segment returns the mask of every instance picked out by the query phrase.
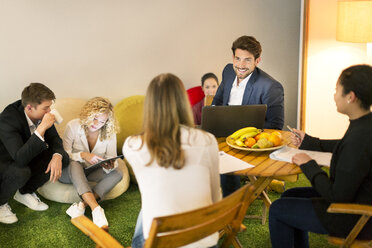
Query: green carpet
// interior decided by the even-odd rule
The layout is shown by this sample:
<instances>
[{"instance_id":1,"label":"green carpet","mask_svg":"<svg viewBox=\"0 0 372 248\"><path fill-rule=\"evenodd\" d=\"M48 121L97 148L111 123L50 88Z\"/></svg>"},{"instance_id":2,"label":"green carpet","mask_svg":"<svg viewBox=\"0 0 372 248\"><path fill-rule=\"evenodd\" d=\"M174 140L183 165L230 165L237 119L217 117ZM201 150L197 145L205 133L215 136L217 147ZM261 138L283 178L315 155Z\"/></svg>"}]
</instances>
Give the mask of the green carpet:
<instances>
[{"instance_id":1,"label":"green carpet","mask_svg":"<svg viewBox=\"0 0 372 248\"><path fill-rule=\"evenodd\" d=\"M37 212L29 209L13 200L9 202L10 206L19 219L17 223L10 225L0 224L0 248L37 247L51 247L55 248L62 247L94 247L94 243L74 226L71 224L70 219L65 213L69 205L54 202L43 199L49 206L49 210L42 212ZM105 209L105 212L110 225L110 234L125 246L129 246L134 229L136 220L140 207L140 197L137 185L131 185L127 192L115 199L102 202L101 206ZM248 227L245 232L239 233L238 237L244 247L249 248L260 248L271 247L269 235L268 225L261 225L260 220L246 219L243 223ZM326 242L327 235L310 234L310 247L333 247ZM256 200L247 213L256 215L260 214L262 209L262 201ZM286 183L286 188L310 185L302 174L296 183ZM269 197L273 201L279 197L279 194L270 192ZM91 219L91 213L87 210L87 216Z\"/></svg>"}]
</instances>

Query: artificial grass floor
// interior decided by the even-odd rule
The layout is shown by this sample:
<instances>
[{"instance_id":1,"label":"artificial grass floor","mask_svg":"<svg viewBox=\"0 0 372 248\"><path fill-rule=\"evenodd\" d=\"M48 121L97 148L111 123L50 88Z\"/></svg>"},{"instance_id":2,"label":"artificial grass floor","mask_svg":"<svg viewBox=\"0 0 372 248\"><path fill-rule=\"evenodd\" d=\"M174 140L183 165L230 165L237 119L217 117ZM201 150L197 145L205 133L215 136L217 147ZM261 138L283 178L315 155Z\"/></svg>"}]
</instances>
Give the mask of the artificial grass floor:
<instances>
[{"instance_id":1,"label":"artificial grass floor","mask_svg":"<svg viewBox=\"0 0 372 248\"><path fill-rule=\"evenodd\" d=\"M71 224L69 216L65 212L70 205L50 201L43 199L49 206L49 210L42 212L33 211L12 199L9 203L12 208L13 212L17 214L19 221L14 224L8 225L0 223L0 248L37 247L51 247L55 248L64 247L94 247L93 241ZM130 245L138 213L140 209L140 195L137 186L132 184L126 192L119 197L115 199L102 202L101 206L105 209L105 213L110 225L110 234L126 247ZM260 220L250 219L245 219L244 223L247 227L246 231L238 234L238 237L243 246L247 248L262 248L271 247L268 226L268 224L262 226ZM328 244L326 235L310 234L310 247L322 248L323 247L335 247ZM258 200L249 207L248 214L259 215L262 210L262 201ZM307 179L302 174L296 183L290 183L286 182L286 188L301 186L309 186ZM278 193L269 192L269 197L273 201L280 196ZM88 208L86 215L91 219L91 214Z\"/></svg>"}]
</instances>

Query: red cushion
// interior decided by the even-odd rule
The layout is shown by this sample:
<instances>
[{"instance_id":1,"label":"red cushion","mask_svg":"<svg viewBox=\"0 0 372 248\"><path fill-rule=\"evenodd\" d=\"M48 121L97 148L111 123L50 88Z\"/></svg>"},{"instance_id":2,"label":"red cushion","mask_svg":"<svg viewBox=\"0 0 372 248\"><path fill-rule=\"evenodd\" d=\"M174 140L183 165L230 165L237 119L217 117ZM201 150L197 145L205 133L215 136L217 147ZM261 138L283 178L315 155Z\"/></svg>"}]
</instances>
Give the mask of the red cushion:
<instances>
[{"instance_id":1,"label":"red cushion","mask_svg":"<svg viewBox=\"0 0 372 248\"><path fill-rule=\"evenodd\" d=\"M204 97L205 96L201 86L195 86L197 87L193 87L187 90L187 93L192 107L194 105L203 99Z\"/></svg>"}]
</instances>

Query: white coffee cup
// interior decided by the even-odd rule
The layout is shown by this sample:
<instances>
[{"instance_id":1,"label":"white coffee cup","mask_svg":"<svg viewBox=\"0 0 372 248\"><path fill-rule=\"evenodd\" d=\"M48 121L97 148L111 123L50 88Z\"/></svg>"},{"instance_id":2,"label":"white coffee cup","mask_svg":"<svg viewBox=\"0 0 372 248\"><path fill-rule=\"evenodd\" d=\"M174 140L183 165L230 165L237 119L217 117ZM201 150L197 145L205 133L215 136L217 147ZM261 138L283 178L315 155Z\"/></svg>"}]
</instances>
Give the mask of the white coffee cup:
<instances>
[{"instance_id":1,"label":"white coffee cup","mask_svg":"<svg viewBox=\"0 0 372 248\"><path fill-rule=\"evenodd\" d=\"M53 109L49 112L55 116L55 123L59 124L63 122L63 118L60 114L56 109Z\"/></svg>"}]
</instances>

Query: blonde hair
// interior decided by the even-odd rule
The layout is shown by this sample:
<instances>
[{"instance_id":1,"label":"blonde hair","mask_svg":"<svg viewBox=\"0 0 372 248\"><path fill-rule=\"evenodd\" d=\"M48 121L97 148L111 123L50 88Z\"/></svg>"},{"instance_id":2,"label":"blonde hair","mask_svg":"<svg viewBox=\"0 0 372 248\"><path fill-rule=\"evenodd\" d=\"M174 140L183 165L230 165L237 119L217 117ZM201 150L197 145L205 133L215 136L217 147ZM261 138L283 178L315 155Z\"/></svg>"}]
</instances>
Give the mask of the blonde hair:
<instances>
[{"instance_id":1,"label":"blonde hair","mask_svg":"<svg viewBox=\"0 0 372 248\"><path fill-rule=\"evenodd\" d=\"M184 87L182 81L175 75L169 73L159 75L152 80L147 90L144 107L144 116L142 140L147 146L150 153L151 159L147 165L150 165L154 160L162 167L168 168L172 166L176 169L180 169L184 166L185 162L184 152L181 147L181 139L180 124L191 128L194 123L190 104Z\"/></svg>"},{"instance_id":2,"label":"blonde hair","mask_svg":"<svg viewBox=\"0 0 372 248\"><path fill-rule=\"evenodd\" d=\"M100 97L94 97L86 102L82 109L80 113L80 123L84 130L86 135L88 135L88 128L98 114L107 114L108 118L105 124L101 128L100 136L100 140L102 141L111 137L118 132L118 127L116 119L113 110L113 106L108 99Z\"/></svg>"}]
</instances>

